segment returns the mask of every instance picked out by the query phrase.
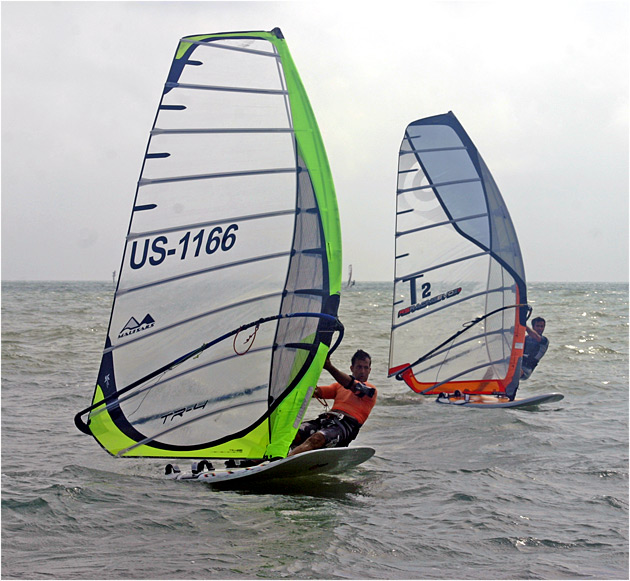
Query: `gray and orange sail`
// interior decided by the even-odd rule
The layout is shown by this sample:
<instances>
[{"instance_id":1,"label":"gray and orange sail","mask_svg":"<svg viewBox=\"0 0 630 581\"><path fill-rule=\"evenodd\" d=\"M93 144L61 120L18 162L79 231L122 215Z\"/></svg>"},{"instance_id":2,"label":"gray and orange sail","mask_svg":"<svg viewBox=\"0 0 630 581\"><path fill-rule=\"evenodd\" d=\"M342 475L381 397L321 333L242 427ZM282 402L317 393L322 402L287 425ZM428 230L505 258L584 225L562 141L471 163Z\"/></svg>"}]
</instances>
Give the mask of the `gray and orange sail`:
<instances>
[{"instance_id":1,"label":"gray and orange sail","mask_svg":"<svg viewBox=\"0 0 630 581\"><path fill-rule=\"evenodd\" d=\"M525 334L525 324L529 315L524 267L516 233L505 203L491 174L473 143L453 113L449 113L414 121L406 129L399 155L396 214L394 290L389 365L389 376L404 380L411 389L421 394L453 393L457 391L473 394L513 394L518 386Z\"/></svg>"}]
</instances>

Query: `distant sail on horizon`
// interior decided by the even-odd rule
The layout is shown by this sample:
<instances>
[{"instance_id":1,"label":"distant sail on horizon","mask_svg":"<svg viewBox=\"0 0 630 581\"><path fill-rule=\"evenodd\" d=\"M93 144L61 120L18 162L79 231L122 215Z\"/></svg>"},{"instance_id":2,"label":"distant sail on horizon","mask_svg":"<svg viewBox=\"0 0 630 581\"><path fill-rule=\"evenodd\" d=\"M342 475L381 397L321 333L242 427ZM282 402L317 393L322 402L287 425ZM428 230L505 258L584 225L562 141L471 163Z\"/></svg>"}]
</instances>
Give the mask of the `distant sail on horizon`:
<instances>
[{"instance_id":1,"label":"distant sail on horizon","mask_svg":"<svg viewBox=\"0 0 630 581\"><path fill-rule=\"evenodd\" d=\"M346 284L346 288L348 288L352 286L354 286L355 282L353 278L353 268L352 264L350 264L348 270L348 279Z\"/></svg>"}]
</instances>

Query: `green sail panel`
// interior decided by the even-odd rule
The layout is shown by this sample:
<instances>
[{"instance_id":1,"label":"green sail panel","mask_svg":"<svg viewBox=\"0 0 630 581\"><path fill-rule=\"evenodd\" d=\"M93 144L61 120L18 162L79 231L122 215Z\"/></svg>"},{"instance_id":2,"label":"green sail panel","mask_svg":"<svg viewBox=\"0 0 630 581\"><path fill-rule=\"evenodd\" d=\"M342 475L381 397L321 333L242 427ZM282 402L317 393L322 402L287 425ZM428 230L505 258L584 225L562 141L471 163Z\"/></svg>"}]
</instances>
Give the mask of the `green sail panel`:
<instances>
[{"instance_id":1,"label":"green sail panel","mask_svg":"<svg viewBox=\"0 0 630 581\"><path fill-rule=\"evenodd\" d=\"M310 103L280 30L186 36L177 47L150 136L134 202L104 352L91 407L76 415L77 426L94 437L112 455L158 457L255 458L285 456L303 412L321 373L336 318L341 282L341 239L337 203L327 157ZM86 423L79 417L88 411Z\"/></svg>"}]
</instances>

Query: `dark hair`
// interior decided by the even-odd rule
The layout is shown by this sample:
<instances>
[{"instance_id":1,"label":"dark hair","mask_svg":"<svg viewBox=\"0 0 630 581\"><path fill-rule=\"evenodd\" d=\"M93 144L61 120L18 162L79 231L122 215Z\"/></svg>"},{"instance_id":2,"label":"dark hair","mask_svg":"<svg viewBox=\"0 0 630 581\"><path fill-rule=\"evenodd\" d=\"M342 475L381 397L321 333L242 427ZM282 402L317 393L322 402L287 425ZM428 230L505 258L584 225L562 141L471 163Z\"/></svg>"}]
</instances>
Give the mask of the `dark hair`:
<instances>
[{"instance_id":1,"label":"dark hair","mask_svg":"<svg viewBox=\"0 0 630 581\"><path fill-rule=\"evenodd\" d=\"M543 322L546 326L546 322L544 318L540 317L535 317L531 322L532 326L536 324L538 322Z\"/></svg>"},{"instance_id":2,"label":"dark hair","mask_svg":"<svg viewBox=\"0 0 630 581\"><path fill-rule=\"evenodd\" d=\"M360 349L355 352L351 359L351 364L354 365L357 359L358 360L363 360L368 359L371 365L371 356L366 352Z\"/></svg>"}]
</instances>

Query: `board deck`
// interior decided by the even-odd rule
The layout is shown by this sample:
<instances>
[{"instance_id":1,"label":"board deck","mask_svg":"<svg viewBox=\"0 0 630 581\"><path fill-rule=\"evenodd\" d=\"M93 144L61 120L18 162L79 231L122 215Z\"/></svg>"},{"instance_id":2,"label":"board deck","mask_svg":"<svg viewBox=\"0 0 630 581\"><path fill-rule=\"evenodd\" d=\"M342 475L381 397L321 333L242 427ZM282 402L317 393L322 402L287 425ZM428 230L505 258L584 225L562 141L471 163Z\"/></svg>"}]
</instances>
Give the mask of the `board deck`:
<instances>
[{"instance_id":1,"label":"board deck","mask_svg":"<svg viewBox=\"0 0 630 581\"><path fill-rule=\"evenodd\" d=\"M464 395L457 397L452 395L448 396L439 395L435 402L440 404L489 409L487 408L523 408L541 405L542 404L560 401L564 398L563 394L557 393L550 393L511 401L506 397L491 395Z\"/></svg>"},{"instance_id":2,"label":"board deck","mask_svg":"<svg viewBox=\"0 0 630 581\"><path fill-rule=\"evenodd\" d=\"M309 451L304 453L274 461L266 461L255 466L239 468L226 468L204 471L197 474L183 472L167 474L167 478L181 480L193 480L210 484L225 484L229 483L250 484L256 484L270 481L303 478L321 474L332 474L341 473L366 461L374 455L375 450L368 447L357 447L353 448L328 448Z\"/></svg>"}]
</instances>

